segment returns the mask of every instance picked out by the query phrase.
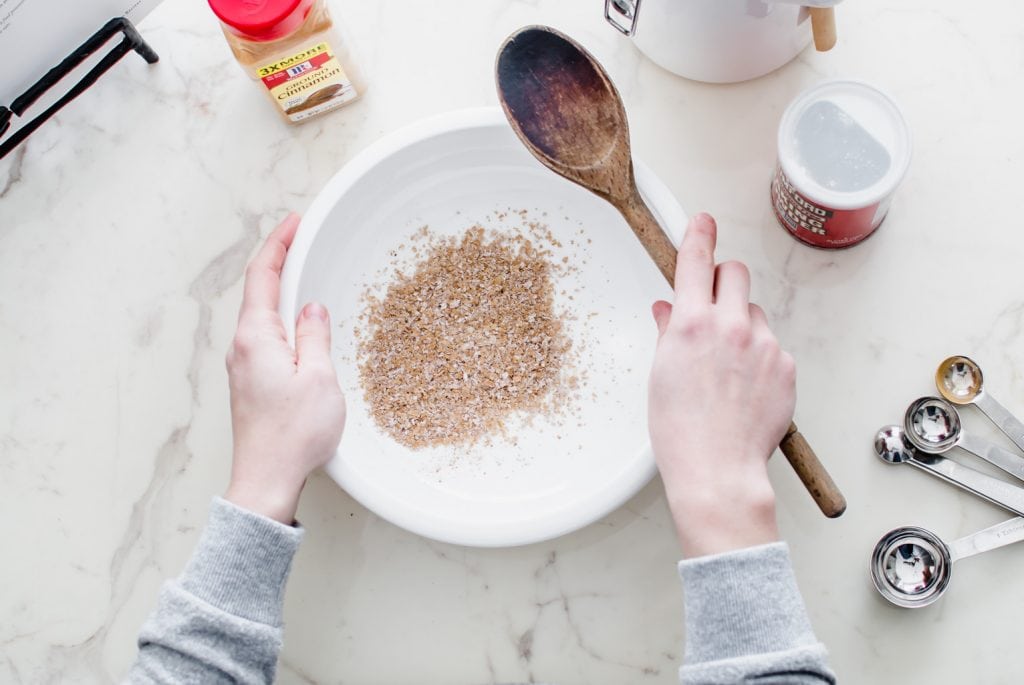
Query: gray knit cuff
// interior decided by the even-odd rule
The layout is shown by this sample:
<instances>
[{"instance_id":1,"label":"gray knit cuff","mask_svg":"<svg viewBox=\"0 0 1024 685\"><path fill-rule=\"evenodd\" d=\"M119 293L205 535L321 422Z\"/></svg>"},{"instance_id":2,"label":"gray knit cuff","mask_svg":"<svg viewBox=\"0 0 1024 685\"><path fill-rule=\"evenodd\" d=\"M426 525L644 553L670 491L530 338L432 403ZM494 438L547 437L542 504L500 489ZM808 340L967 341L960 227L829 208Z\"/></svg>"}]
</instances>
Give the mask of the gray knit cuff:
<instances>
[{"instance_id":1,"label":"gray knit cuff","mask_svg":"<svg viewBox=\"0 0 1024 685\"><path fill-rule=\"evenodd\" d=\"M684 560L677 565L684 586L686 630L685 663L690 664L717 661L752 654L767 654L817 645L792 568L786 543L777 542L726 553Z\"/></svg>"},{"instance_id":2,"label":"gray knit cuff","mask_svg":"<svg viewBox=\"0 0 1024 685\"><path fill-rule=\"evenodd\" d=\"M208 522L195 551L179 580L182 589L214 606L239 617L277 627L281 625L284 588L293 558L303 537L301 525L288 526L242 508L218 497L213 499Z\"/></svg>"}]
</instances>

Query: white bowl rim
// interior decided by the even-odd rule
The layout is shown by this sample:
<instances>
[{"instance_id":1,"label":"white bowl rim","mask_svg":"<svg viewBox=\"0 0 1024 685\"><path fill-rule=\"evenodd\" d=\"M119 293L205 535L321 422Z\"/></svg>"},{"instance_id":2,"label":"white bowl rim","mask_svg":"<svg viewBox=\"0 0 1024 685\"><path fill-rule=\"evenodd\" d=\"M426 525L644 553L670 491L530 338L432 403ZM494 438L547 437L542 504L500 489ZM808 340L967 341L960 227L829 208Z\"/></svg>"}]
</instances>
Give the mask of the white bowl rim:
<instances>
[{"instance_id":1,"label":"white bowl rim","mask_svg":"<svg viewBox=\"0 0 1024 685\"><path fill-rule=\"evenodd\" d=\"M589 525L620 507L648 483L657 471L649 442L641 446L632 468L624 468L622 478L616 480L598 496L577 503L559 512L559 516L535 521L512 532L482 534L477 530L457 530L439 526L379 495L376 487L364 482L342 466L338 451L324 470L353 498L372 512L398 526L428 538L447 543L473 547L510 547L535 543L555 538ZM459 130L492 127L507 127L508 123L501 108L492 106L454 110L417 121L384 136L358 153L335 174L318 194L303 217L287 256L281 278L279 311L285 326L289 344L294 345L297 297L307 255L326 219L338 202L358 180L385 159L420 141ZM668 187L645 164L633 158L637 186L655 214L666 224L671 237L678 245L685 226L686 214Z\"/></svg>"}]
</instances>

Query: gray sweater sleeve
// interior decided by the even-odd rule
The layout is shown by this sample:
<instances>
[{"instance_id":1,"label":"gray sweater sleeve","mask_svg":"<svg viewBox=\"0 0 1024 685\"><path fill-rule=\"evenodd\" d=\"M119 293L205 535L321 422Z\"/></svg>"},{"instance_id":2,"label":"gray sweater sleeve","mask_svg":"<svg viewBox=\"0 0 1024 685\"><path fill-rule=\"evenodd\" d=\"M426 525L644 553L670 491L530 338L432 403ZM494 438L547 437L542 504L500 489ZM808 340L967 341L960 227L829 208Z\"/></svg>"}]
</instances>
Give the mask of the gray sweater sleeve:
<instances>
[{"instance_id":1,"label":"gray sweater sleeve","mask_svg":"<svg viewBox=\"0 0 1024 685\"><path fill-rule=\"evenodd\" d=\"M836 681L826 662L826 649L815 637L795 579L786 544L779 542L716 555L684 560L679 563L679 572L684 586L686 635L684 663L680 670L680 683L708 685L743 683L819 685Z\"/></svg>"},{"instance_id":2,"label":"gray sweater sleeve","mask_svg":"<svg viewBox=\"0 0 1024 685\"><path fill-rule=\"evenodd\" d=\"M282 635L282 609L284 588L294 555L304 534L301 528L281 524L215 497L206 528L191 559L181 576L163 586L156 609L143 625L138 640L139 654L125 681L129 683L269 683L273 682Z\"/></svg>"}]
</instances>

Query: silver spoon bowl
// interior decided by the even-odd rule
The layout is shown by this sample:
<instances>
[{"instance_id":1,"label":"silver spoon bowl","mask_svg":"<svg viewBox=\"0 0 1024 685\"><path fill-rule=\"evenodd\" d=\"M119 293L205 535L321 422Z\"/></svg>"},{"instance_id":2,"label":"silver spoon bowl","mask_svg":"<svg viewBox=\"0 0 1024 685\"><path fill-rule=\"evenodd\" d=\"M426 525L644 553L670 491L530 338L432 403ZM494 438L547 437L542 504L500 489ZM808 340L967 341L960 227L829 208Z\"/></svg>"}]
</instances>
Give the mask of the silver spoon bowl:
<instances>
[{"instance_id":1,"label":"silver spoon bowl","mask_svg":"<svg viewBox=\"0 0 1024 685\"><path fill-rule=\"evenodd\" d=\"M935 397L924 397L912 402L905 413L904 426L907 440L919 451L930 454L942 454L955 447L959 447L989 462L1020 480L1024 480L1024 457L999 447L984 440L968 434L963 430L958 413L954 405L941 398Z\"/></svg>"},{"instance_id":2,"label":"silver spoon bowl","mask_svg":"<svg viewBox=\"0 0 1024 685\"><path fill-rule=\"evenodd\" d=\"M949 582L952 557L948 548L940 538L926 529L908 526L892 530L879 540L872 553L870 570L873 583L880 594L891 603L904 608L916 608L925 606L937 600L944 592Z\"/></svg>"},{"instance_id":3,"label":"silver spoon bowl","mask_svg":"<svg viewBox=\"0 0 1024 685\"><path fill-rule=\"evenodd\" d=\"M1010 413L1005 407L984 391L984 377L981 369L976 362L966 356L958 355L943 360L938 367L935 374L936 387L943 398L954 404L963 406L973 404L1010 438L1019 449L1024 450L1024 424Z\"/></svg>"},{"instance_id":4,"label":"silver spoon bowl","mask_svg":"<svg viewBox=\"0 0 1024 685\"><path fill-rule=\"evenodd\" d=\"M905 527L894 529L882 537L876 545L871 556L870 572L873 583L880 594L891 603L904 608L918 608L929 605L940 598L949 585L953 564L961 559L1024 540L1024 518L1016 517L947 544L933 532L919 527Z\"/></svg>"}]
</instances>

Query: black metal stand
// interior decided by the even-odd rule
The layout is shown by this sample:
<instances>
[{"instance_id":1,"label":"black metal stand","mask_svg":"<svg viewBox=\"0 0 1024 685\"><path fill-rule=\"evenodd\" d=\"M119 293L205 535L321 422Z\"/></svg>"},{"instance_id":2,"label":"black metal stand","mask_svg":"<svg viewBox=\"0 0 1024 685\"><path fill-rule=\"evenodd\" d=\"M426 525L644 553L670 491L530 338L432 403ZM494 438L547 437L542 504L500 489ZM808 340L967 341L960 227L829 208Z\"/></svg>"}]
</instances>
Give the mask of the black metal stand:
<instances>
[{"instance_id":1,"label":"black metal stand","mask_svg":"<svg viewBox=\"0 0 1024 685\"><path fill-rule=\"evenodd\" d=\"M4 140L0 140L0 160L4 157L64 106L87 89L126 54L135 51L151 64L158 61L158 55L142 38L131 22L125 16L111 20L19 97L9 107L0 107L0 137L10 128L12 115L20 117L36 100L100 48L111 38L119 33L123 33L124 39L107 54L77 83L55 103Z\"/></svg>"}]
</instances>

